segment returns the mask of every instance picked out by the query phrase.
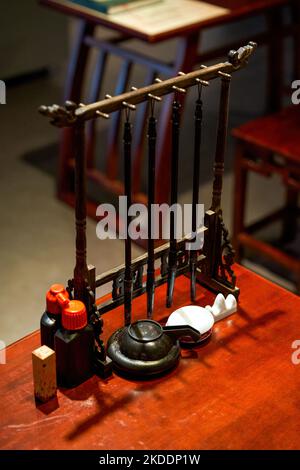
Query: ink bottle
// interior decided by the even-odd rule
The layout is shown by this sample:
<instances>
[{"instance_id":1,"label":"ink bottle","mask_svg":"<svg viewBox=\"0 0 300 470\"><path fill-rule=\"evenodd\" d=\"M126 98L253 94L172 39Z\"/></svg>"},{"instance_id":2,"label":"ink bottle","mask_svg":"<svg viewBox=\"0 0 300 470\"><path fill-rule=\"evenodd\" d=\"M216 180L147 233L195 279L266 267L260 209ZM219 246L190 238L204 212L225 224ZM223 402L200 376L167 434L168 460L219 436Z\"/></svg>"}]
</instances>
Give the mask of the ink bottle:
<instances>
[{"instance_id":1,"label":"ink bottle","mask_svg":"<svg viewBox=\"0 0 300 470\"><path fill-rule=\"evenodd\" d=\"M68 299L68 294L63 285L59 284L53 284L50 288L46 295L46 310L42 316L40 321L40 325L41 345L45 345L54 350L54 336L56 332L61 325L61 313L62 309L61 305L58 301L57 296L61 294Z\"/></svg>"},{"instance_id":2,"label":"ink bottle","mask_svg":"<svg viewBox=\"0 0 300 470\"><path fill-rule=\"evenodd\" d=\"M63 305L62 318L62 323L61 328L56 331L54 345L56 354L57 374L58 385L67 388L75 387L89 378L93 375L93 364L95 344L93 327L88 323L86 307L83 302L75 300L69 300L65 298L68 302ZM60 304L63 300L60 295L59 300Z\"/></svg>"}]
</instances>

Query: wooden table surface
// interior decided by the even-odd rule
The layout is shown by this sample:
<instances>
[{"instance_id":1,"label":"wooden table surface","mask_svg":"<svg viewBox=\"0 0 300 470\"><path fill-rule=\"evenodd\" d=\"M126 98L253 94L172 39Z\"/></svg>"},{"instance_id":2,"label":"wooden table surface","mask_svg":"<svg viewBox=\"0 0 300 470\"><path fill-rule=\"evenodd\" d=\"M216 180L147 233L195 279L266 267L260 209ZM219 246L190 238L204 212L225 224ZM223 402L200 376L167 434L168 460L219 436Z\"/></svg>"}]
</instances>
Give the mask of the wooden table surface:
<instances>
[{"instance_id":1,"label":"wooden table surface","mask_svg":"<svg viewBox=\"0 0 300 470\"><path fill-rule=\"evenodd\" d=\"M75 4L68 0L40 0L41 4L48 6L69 15L84 19L92 23L98 24L143 40L152 43L158 42L162 40L176 37L183 34L189 34L203 28L215 26L243 18L252 15L259 14L275 7L290 4L292 0L206 0L207 3L229 9L229 14L222 14L208 20L200 21L196 18L190 25L186 25L180 28L172 29L162 33L150 35L142 32L142 30L125 27L113 21L109 16L88 8Z\"/></svg>"},{"instance_id":2,"label":"wooden table surface","mask_svg":"<svg viewBox=\"0 0 300 470\"><path fill-rule=\"evenodd\" d=\"M252 273L244 268L235 266L241 293L238 313L216 324L211 342L201 348L182 352L182 358L176 370L162 378L146 382L128 381L115 375L105 382L95 377L73 390L62 390L58 392L58 399L47 404L36 406L33 395L31 363L31 351L39 345L39 335L35 333L10 346L7 351L7 365L1 365L0 384L1 407L0 422L0 449L7 449L175 449L300 449L300 366L294 365L291 360L293 340L300 339L300 298ZM183 276L177 280L174 308L188 303L189 280ZM121 323L122 308L105 315L106 337ZM156 290L156 319L163 320L167 314L164 304L166 287L162 286ZM213 294L198 287L198 303L203 306L212 302ZM135 317L142 317L145 310L145 297L134 300Z\"/></svg>"}]
</instances>

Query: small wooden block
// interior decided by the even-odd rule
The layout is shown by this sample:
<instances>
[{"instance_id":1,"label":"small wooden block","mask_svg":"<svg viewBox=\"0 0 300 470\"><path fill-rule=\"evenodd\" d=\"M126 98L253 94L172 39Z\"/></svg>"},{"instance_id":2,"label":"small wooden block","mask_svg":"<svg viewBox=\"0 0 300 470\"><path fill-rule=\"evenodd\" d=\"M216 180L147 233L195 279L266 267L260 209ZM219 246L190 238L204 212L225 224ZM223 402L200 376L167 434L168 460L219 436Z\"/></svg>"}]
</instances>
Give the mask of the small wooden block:
<instances>
[{"instance_id":1,"label":"small wooden block","mask_svg":"<svg viewBox=\"0 0 300 470\"><path fill-rule=\"evenodd\" d=\"M43 345L37 349L32 352L33 379L34 383L34 392L36 399L44 403L55 397L57 392L56 367L56 356L54 351L47 346Z\"/></svg>"}]
</instances>

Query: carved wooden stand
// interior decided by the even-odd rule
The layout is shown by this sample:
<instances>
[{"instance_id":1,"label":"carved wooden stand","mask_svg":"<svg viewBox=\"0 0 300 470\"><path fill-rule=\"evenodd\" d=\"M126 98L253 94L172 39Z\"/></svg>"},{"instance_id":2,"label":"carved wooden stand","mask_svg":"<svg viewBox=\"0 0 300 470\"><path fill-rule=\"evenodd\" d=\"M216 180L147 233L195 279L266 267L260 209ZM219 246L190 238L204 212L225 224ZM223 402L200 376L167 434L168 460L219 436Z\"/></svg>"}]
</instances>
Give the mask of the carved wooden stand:
<instances>
[{"instance_id":1,"label":"carved wooden stand","mask_svg":"<svg viewBox=\"0 0 300 470\"><path fill-rule=\"evenodd\" d=\"M124 290L125 264L97 276L94 266L87 266L86 257L86 157L84 141L85 123L99 117L108 118L109 113L123 109L135 109L135 105L155 99L173 92L183 91L189 88L217 78L221 78L221 91L217 140L214 167L214 177L211 208L205 213L204 226L204 244L202 249L193 254L196 260L197 281L214 291L226 294L231 293L238 297L239 291L235 284L236 280L232 267L234 254L222 216L221 200L229 105L229 93L231 74L247 64L248 59L256 47L254 43L230 52L228 61L208 67L202 66L200 70L188 74L180 73L178 77L160 81L152 85L87 105L66 102L64 107L55 105L40 107L40 113L51 118L51 123L58 127L68 127L74 129L75 179L76 254L76 261L73 279L68 282L68 289L70 296L83 301L86 305L95 330L95 336L98 347L99 369L103 376L108 367L104 345L101 339L103 325L102 314L124 303ZM148 253L131 262L132 298L142 295L147 289L144 270L149 261ZM168 259L171 245L168 243L154 250L154 260L160 259L160 267L155 273L155 286L166 283L168 278ZM189 273L191 254L185 247L187 241L192 238L186 237L177 241L175 276ZM96 306L96 289L110 282L113 286L110 300Z\"/></svg>"}]
</instances>

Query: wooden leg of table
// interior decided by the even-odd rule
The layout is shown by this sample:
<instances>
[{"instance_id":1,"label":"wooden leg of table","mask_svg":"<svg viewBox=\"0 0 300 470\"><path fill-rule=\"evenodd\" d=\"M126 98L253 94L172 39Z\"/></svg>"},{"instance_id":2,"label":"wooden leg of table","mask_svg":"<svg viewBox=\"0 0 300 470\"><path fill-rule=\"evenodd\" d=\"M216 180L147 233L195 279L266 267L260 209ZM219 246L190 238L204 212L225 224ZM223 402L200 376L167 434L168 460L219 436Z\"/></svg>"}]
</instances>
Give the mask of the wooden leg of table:
<instances>
[{"instance_id":1,"label":"wooden leg of table","mask_svg":"<svg viewBox=\"0 0 300 470\"><path fill-rule=\"evenodd\" d=\"M298 192L290 188L286 188L286 202L283 220L282 235L281 237L283 242L289 242L294 240L297 233L297 218L298 196Z\"/></svg>"},{"instance_id":2,"label":"wooden leg of table","mask_svg":"<svg viewBox=\"0 0 300 470\"><path fill-rule=\"evenodd\" d=\"M67 76L65 88L65 99L70 99L76 101L80 100L81 96L82 87L88 55L90 48L85 42L85 37L94 35L95 25L84 20L80 20L79 22L75 40L73 45L67 73Z\"/></svg>"},{"instance_id":3,"label":"wooden leg of table","mask_svg":"<svg viewBox=\"0 0 300 470\"><path fill-rule=\"evenodd\" d=\"M84 41L85 37L93 34L95 27L94 25L83 20L80 20L76 38L72 51L67 74L67 78L65 88L65 100L71 100L75 102L80 102L83 82L85 74L87 60L88 58L89 48ZM59 197L72 190L73 181L72 174L69 167L69 162L73 155L73 130L68 128L62 130L60 142L59 157L58 180L57 192Z\"/></svg>"},{"instance_id":4,"label":"wooden leg of table","mask_svg":"<svg viewBox=\"0 0 300 470\"><path fill-rule=\"evenodd\" d=\"M266 18L269 35L268 48L268 65L267 88L267 111L274 112L280 109L282 104L282 96L284 84L284 68L283 63L284 59L283 54L283 38L281 32L283 25L283 13L281 8L275 8L266 13Z\"/></svg>"},{"instance_id":5,"label":"wooden leg of table","mask_svg":"<svg viewBox=\"0 0 300 470\"><path fill-rule=\"evenodd\" d=\"M244 153L245 150L243 145L237 142L235 158L234 181L233 213L233 244L236 251L236 261L238 262L242 259L243 255L243 248L239 241L238 237L240 233L244 231L246 202L247 180L248 173L247 169L243 163Z\"/></svg>"},{"instance_id":6,"label":"wooden leg of table","mask_svg":"<svg viewBox=\"0 0 300 470\"><path fill-rule=\"evenodd\" d=\"M171 129L170 124L173 96L172 94L165 97L160 116L158 134L157 163L157 168L156 189L155 187L156 200L158 203L167 202L169 197L170 186L170 182L166 176L169 172L170 164L170 141ZM197 63L198 55L198 48L200 33L198 32L179 39L176 61L174 67L174 77L179 71L190 72L195 64Z\"/></svg>"},{"instance_id":7,"label":"wooden leg of table","mask_svg":"<svg viewBox=\"0 0 300 470\"><path fill-rule=\"evenodd\" d=\"M99 97L101 89L108 55L106 51L99 51L96 65L93 74L91 82L91 88L88 101L89 103L96 102ZM95 149L96 135L96 126L97 120L90 120L86 126L86 150L87 168L93 168L94 166Z\"/></svg>"},{"instance_id":8,"label":"wooden leg of table","mask_svg":"<svg viewBox=\"0 0 300 470\"><path fill-rule=\"evenodd\" d=\"M107 150L106 165L106 174L109 179L114 180L118 180L119 162L119 148L118 144L120 132L121 119L122 115L121 111L118 111L112 114L111 121L111 125L109 129L108 136ZM130 78L133 62L128 60L124 60L122 64L118 76L118 78L114 94L117 96L125 92L128 86Z\"/></svg>"}]
</instances>

